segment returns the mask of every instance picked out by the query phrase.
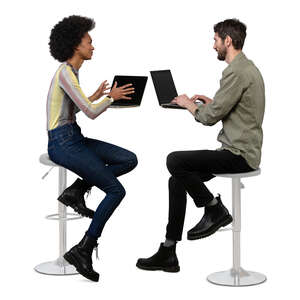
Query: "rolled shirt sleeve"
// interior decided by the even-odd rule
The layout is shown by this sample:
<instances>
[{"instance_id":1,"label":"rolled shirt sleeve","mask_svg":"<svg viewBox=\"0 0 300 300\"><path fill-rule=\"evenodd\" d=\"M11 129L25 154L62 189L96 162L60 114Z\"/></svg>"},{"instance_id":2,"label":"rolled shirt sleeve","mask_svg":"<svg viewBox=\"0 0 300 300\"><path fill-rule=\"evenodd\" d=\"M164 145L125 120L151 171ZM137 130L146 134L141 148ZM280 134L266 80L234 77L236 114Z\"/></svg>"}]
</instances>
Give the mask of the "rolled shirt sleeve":
<instances>
[{"instance_id":1,"label":"rolled shirt sleeve","mask_svg":"<svg viewBox=\"0 0 300 300\"><path fill-rule=\"evenodd\" d=\"M195 112L195 120L209 126L213 125L224 118L240 100L242 96L243 92L245 88L243 81L240 75L235 72L229 67L224 70L222 78L220 81L220 88L216 93L214 97L212 102L208 104L199 106Z\"/></svg>"},{"instance_id":2,"label":"rolled shirt sleeve","mask_svg":"<svg viewBox=\"0 0 300 300\"><path fill-rule=\"evenodd\" d=\"M59 75L59 86L65 91L75 104L78 108L77 112L80 110L84 112L89 118L94 119L99 115L109 106L110 106L113 100L107 97L103 99L98 103L94 104L86 97L81 88L79 84L78 80L72 71L70 66L66 65L61 71Z\"/></svg>"}]
</instances>

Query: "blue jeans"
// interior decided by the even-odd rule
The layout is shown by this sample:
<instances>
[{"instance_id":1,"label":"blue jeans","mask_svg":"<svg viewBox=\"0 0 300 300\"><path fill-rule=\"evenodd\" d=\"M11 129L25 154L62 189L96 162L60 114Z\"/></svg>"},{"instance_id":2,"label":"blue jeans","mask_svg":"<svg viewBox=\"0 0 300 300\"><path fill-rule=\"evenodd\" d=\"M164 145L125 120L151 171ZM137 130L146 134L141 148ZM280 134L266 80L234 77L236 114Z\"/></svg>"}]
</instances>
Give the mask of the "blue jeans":
<instances>
[{"instance_id":1,"label":"blue jeans","mask_svg":"<svg viewBox=\"0 0 300 300\"><path fill-rule=\"evenodd\" d=\"M95 212L94 216L87 232L88 235L96 239L100 237L105 224L121 201L125 196L125 190L121 183L118 181L117 177L127 173L134 169L137 164L137 158L135 154L127 150L111 144L101 141L84 137L81 133L81 129L76 123L64 125L48 132L48 153L51 160L82 177L82 179L86 181L88 185L97 187L106 193L105 198L100 203Z\"/></svg>"}]
</instances>

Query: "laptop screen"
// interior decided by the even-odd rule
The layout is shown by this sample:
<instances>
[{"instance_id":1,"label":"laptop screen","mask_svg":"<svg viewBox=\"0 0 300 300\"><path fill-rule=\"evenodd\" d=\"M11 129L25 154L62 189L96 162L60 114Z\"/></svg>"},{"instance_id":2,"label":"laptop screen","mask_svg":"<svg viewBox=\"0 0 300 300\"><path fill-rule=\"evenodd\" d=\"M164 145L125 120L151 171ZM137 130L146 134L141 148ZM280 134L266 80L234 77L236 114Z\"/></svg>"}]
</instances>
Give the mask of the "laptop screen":
<instances>
[{"instance_id":1,"label":"laptop screen","mask_svg":"<svg viewBox=\"0 0 300 300\"><path fill-rule=\"evenodd\" d=\"M160 105L161 104L169 103L172 99L178 96L175 85L173 80L172 75L170 70L161 70L157 71L150 71L155 89Z\"/></svg>"},{"instance_id":2,"label":"laptop screen","mask_svg":"<svg viewBox=\"0 0 300 300\"><path fill-rule=\"evenodd\" d=\"M116 75L114 78L112 85L112 87L117 80L117 87L123 86L123 85L131 83L135 89L135 93L127 95L127 97L131 97L131 100L125 99L121 99L112 103L111 106L139 106L141 102L144 92L148 76L126 76Z\"/></svg>"}]
</instances>

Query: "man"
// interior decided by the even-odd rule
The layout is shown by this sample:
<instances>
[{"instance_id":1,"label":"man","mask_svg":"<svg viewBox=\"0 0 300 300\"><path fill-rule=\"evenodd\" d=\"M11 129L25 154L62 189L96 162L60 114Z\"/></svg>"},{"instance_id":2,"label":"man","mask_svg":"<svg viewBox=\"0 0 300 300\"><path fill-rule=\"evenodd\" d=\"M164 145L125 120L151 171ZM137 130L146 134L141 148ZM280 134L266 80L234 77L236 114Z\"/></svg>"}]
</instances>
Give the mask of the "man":
<instances>
[{"instance_id":1,"label":"man","mask_svg":"<svg viewBox=\"0 0 300 300\"><path fill-rule=\"evenodd\" d=\"M186 191L192 197L197 207L205 207L203 216L198 224L188 231L187 238L193 240L204 238L213 234L220 228L231 223L232 218L225 206L222 204L220 195L215 197L207 188L203 182L210 180L218 173L235 173L248 172L258 168L260 163L262 142L263 138L262 123L264 114L265 98L264 84L262 76L252 61L248 60L242 51L246 34L246 26L237 19L229 19L214 25L214 44L213 48L217 51L219 60L225 60L228 65L223 72L219 90L215 93L214 100L202 95L196 95L189 99L185 94L177 97L171 101L188 109L197 121L205 125L213 125L219 121L223 122L223 127L218 136L218 140L222 145L220 149L214 150L182 151L170 153L167 158L167 167L172 176L169 180L169 221L167 226L166 241L160 245L159 251L149 258L137 260L137 267L146 270L162 270L168 272L178 272L180 268L176 254L176 242L181 240L186 208ZM199 106L194 103L197 99L202 100L204 104Z\"/></svg>"}]
</instances>

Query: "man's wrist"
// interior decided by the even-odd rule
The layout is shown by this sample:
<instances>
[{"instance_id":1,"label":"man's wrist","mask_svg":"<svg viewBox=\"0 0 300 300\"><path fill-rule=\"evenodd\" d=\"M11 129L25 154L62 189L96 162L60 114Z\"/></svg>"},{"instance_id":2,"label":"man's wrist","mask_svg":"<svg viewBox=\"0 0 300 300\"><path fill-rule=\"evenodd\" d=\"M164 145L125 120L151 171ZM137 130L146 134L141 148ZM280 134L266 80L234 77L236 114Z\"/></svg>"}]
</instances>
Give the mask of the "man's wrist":
<instances>
[{"instance_id":1,"label":"man's wrist","mask_svg":"<svg viewBox=\"0 0 300 300\"><path fill-rule=\"evenodd\" d=\"M191 102L189 102L186 106L187 109L194 115L195 115L195 111L196 111L198 107L195 103Z\"/></svg>"}]
</instances>

